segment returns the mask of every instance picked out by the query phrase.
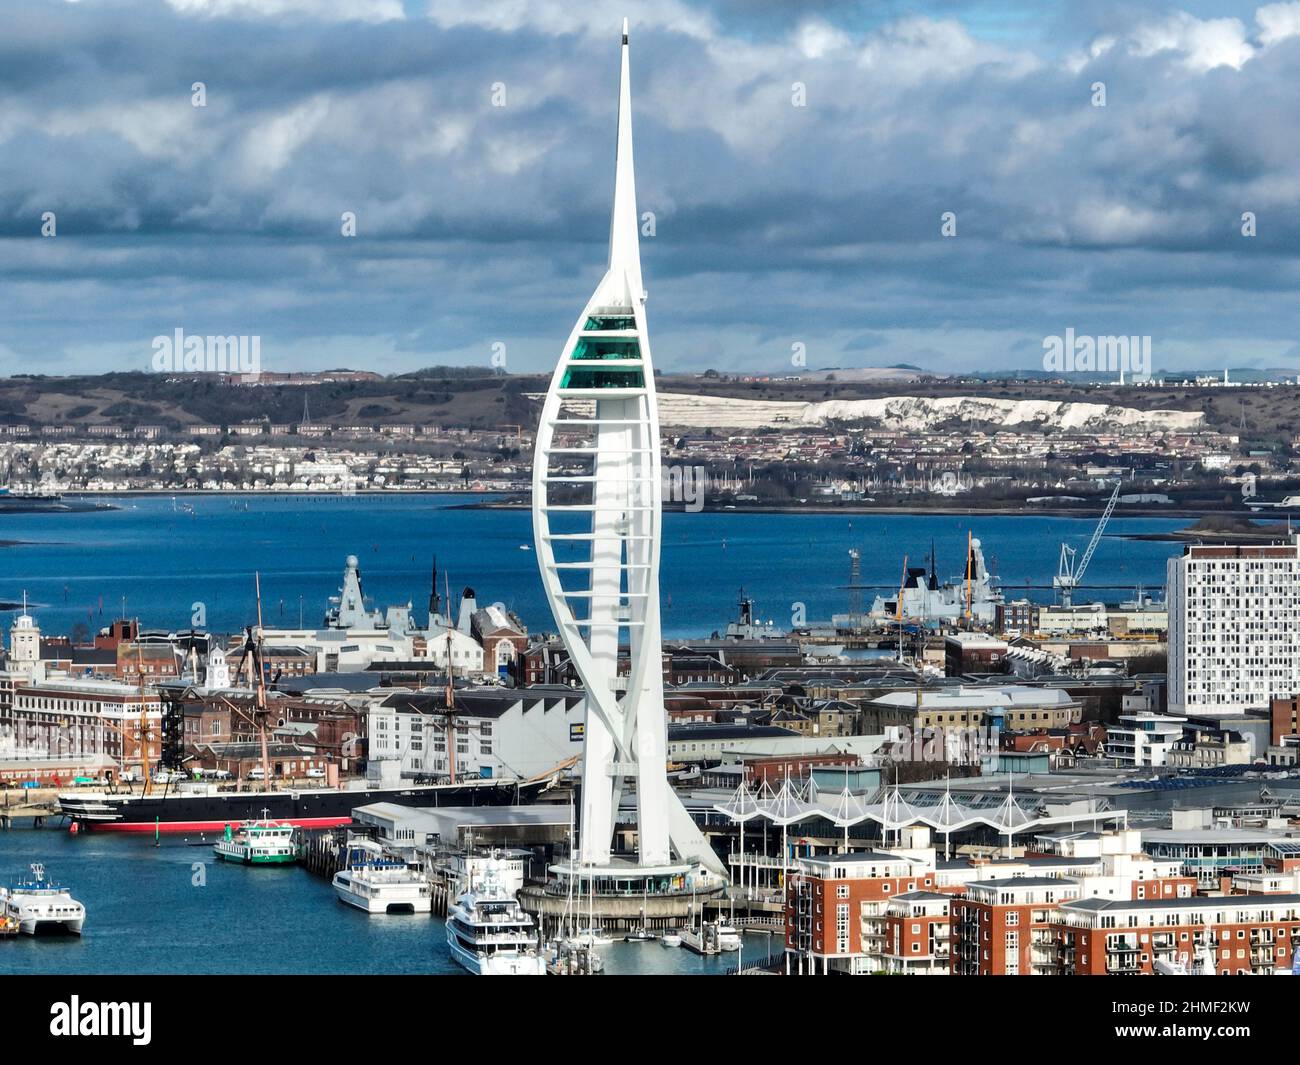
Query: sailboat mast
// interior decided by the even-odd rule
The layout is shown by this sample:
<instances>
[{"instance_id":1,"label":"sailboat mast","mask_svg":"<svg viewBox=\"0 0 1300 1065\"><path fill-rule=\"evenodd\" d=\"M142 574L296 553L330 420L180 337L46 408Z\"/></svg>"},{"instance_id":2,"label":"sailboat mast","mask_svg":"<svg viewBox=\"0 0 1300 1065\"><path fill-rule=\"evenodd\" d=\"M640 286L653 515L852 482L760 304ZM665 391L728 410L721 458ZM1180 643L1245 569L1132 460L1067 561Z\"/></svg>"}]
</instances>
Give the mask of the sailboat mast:
<instances>
[{"instance_id":1,"label":"sailboat mast","mask_svg":"<svg viewBox=\"0 0 1300 1065\"><path fill-rule=\"evenodd\" d=\"M253 663L257 671L256 693L257 719L261 751L261 762L263 774L263 791L271 791L271 786L266 721L267 714L265 682L262 654L262 632L263 620L260 587L260 573L255 571L255 581L257 625L253 651Z\"/></svg>"},{"instance_id":2,"label":"sailboat mast","mask_svg":"<svg viewBox=\"0 0 1300 1065\"><path fill-rule=\"evenodd\" d=\"M448 754L449 782L454 785L457 777L456 769L454 680L452 656L451 605L448 585L446 591L447 613L445 628L446 636L446 684L445 693L446 721L445 730Z\"/></svg>"},{"instance_id":3,"label":"sailboat mast","mask_svg":"<svg viewBox=\"0 0 1300 1065\"><path fill-rule=\"evenodd\" d=\"M141 752L141 769L143 780L142 795L150 795L151 783L148 750L148 735L144 669L143 665L139 623L138 617L136 623L136 644L140 714L138 738Z\"/></svg>"}]
</instances>

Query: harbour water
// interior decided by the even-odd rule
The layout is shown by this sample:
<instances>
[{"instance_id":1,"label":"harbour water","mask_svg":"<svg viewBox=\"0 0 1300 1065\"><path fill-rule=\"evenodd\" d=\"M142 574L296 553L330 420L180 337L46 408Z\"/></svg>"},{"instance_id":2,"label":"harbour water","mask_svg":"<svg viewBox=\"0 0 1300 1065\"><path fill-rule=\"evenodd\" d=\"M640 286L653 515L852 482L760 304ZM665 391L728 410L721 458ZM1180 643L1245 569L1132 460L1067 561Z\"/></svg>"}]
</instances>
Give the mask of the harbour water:
<instances>
[{"instance_id":1,"label":"harbour water","mask_svg":"<svg viewBox=\"0 0 1300 1065\"><path fill-rule=\"evenodd\" d=\"M93 632L125 609L151 627L188 628L201 604L208 629L236 632L254 618L253 570L260 570L267 626L320 622L328 595L336 594L345 556L359 556L367 595L380 605L412 601L420 619L428 597L430 558L435 554L455 597L466 584L475 588L481 603L503 602L535 630L553 629L532 551L531 517L527 510L465 508L480 497L461 495L381 496L278 496L117 497L118 510L78 514L19 514L0 517L0 539L24 542L0 549L0 599L17 599L26 588L46 633L70 632L79 622ZM883 515L806 513L670 512L665 514L662 572L664 633L671 637L706 636L734 616L737 592L744 585L760 618L788 628L798 603L809 621L848 611L849 547L862 550L862 581L887 592L898 587L904 553L911 565L927 564L933 540L940 580L961 577L968 530L982 540L986 557L1008 593L1048 602L1062 539L1081 549L1091 535L1097 519L1029 516ZM1128 598L1139 584L1160 594L1167 558L1181 551L1177 543L1123 539L1124 535L1165 532L1187 525L1186 519L1113 519L1088 571L1086 584L1115 586L1112 591L1082 592L1078 597ZM867 607L876 591L862 593Z\"/></svg>"},{"instance_id":2,"label":"harbour water","mask_svg":"<svg viewBox=\"0 0 1300 1065\"><path fill-rule=\"evenodd\" d=\"M296 866L242 866L215 861L210 840L163 838L157 848L152 840L91 833L79 835L51 827L42 829L16 828L0 833L0 883L13 883L31 862L43 861L50 876L67 886L88 912L83 936L13 936L0 940L0 975L41 974L454 974L464 972L449 959L442 919L425 915L370 917L338 901L329 882ZM735 957L700 958L683 949L647 944L617 943L602 949L608 974L714 974L736 965ZM768 936L746 936L744 957L756 960L768 953Z\"/></svg>"}]
</instances>

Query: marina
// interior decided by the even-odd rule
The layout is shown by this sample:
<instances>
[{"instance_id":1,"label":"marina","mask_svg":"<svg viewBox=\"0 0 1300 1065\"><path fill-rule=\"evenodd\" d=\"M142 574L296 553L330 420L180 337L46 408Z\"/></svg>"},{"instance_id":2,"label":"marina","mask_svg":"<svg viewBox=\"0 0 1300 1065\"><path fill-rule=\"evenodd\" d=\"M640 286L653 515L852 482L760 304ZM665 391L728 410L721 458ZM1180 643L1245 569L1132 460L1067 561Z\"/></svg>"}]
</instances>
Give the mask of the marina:
<instances>
[{"instance_id":1,"label":"marina","mask_svg":"<svg viewBox=\"0 0 1300 1065\"><path fill-rule=\"evenodd\" d=\"M17 878L37 854L71 886L90 914L82 936L5 936L0 942L0 975L31 973L119 974L124 951L130 952L132 972L166 975L211 974L466 974L450 957L443 919L425 914L392 914L379 919L339 902L329 878L313 875L301 866L291 866L270 877L251 867L216 862L211 855L212 836L163 836L159 847L143 837L93 834L74 836L65 831L19 827L0 833L0 883ZM706 975L724 973L732 962L618 942L601 950L607 974ZM767 951L766 937L753 938L755 957ZM239 928L237 948L232 942L230 929Z\"/></svg>"}]
</instances>

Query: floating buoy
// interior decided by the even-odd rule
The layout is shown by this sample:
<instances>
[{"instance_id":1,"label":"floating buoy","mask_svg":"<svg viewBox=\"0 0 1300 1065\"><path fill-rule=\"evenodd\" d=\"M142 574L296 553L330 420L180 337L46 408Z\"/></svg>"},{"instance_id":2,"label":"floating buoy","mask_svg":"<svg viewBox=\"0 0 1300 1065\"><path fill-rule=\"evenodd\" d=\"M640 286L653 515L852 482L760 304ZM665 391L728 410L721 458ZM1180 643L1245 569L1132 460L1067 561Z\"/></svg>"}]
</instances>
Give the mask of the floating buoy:
<instances>
[{"instance_id":1,"label":"floating buoy","mask_svg":"<svg viewBox=\"0 0 1300 1065\"><path fill-rule=\"evenodd\" d=\"M77 822L73 820L69 827L69 832L74 835L79 833L79 826Z\"/></svg>"}]
</instances>

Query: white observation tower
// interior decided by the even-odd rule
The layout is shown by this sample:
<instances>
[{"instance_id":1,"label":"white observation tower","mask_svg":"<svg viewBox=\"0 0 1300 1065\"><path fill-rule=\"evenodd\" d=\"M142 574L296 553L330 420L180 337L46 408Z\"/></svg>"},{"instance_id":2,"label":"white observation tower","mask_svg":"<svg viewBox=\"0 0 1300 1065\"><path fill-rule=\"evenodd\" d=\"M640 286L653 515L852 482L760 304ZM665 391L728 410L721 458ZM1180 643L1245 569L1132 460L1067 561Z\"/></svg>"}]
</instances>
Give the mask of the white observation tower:
<instances>
[{"instance_id":1,"label":"white observation tower","mask_svg":"<svg viewBox=\"0 0 1300 1065\"><path fill-rule=\"evenodd\" d=\"M551 381L539 422L533 473L533 520L536 554L548 600L566 648L586 690L578 860L589 877L676 876L699 864L722 876L724 868L667 782L659 587L662 491L657 408L641 274L633 162L627 21L623 25L614 196L607 269L572 330ZM628 785L635 789L638 850L635 861L611 859L616 810ZM619 670L621 648L629 665L625 676Z\"/></svg>"}]
</instances>

